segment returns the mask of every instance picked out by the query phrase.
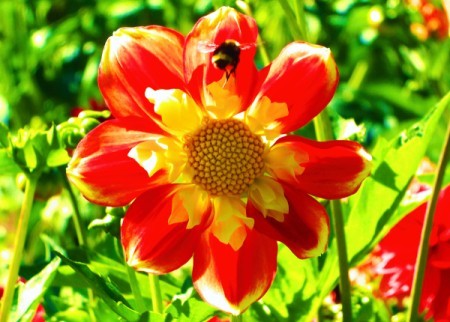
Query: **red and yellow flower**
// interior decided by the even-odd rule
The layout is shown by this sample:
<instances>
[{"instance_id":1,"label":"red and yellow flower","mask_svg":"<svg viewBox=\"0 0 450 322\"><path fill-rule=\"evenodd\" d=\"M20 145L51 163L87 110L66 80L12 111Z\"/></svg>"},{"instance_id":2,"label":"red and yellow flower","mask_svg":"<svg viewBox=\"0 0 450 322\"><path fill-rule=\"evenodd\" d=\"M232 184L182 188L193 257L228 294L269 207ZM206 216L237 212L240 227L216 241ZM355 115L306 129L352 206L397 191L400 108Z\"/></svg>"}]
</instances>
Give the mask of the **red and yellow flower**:
<instances>
[{"instance_id":1,"label":"red and yellow flower","mask_svg":"<svg viewBox=\"0 0 450 322\"><path fill-rule=\"evenodd\" d=\"M323 206L310 195L329 199L346 197L354 193L370 171L370 157L359 144L349 141L318 142L288 134L307 123L326 106L334 94L338 81L338 70L329 49L320 46L299 42L288 44L271 64L258 71L254 63L255 46L243 46L235 72L229 73L215 67L211 62L213 52L204 53L199 50L201 45L218 46L228 39L243 44L255 44L258 35L256 23L253 19L226 6L209 15L201 18L186 37L173 30L157 26L118 29L106 43L99 71L99 86L105 100L115 119L104 122L86 136L79 144L67 171L70 179L89 201L108 206L123 206L131 203L123 221L121 231L126 260L135 269L155 274L163 274L177 269L193 257L193 280L195 288L206 301L226 312L238 314L265 294L272 282L276 271L277 241L284 242L299 259L317 256L326 250L329 231L328 217Z\"/></svg>"}]
</instances>

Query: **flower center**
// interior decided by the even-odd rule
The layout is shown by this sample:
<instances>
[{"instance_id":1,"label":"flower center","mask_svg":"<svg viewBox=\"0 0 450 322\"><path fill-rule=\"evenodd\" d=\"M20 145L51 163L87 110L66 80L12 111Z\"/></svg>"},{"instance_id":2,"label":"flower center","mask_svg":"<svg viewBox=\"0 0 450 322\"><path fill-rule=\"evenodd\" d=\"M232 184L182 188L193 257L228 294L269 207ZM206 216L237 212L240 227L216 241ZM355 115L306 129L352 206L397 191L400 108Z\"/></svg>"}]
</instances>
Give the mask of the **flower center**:
<instances>
[{"instance_id":1,"label":"flower center","mask_svg":"<svg viewBox=\"0 0 450 322\"><path fill-rule=\"evenodd\" d=\"M234 119L216 120L208 119L202 127L194 133L185 137L185 144L184 146L188 156L188 162L194 171L193 182L201 186L212 195L238 195L246 191L255 178L262 174L264 166L263 156L264 150L264 145L260 137L252 133L246 124Z\"/></svg>"}]
</instances>

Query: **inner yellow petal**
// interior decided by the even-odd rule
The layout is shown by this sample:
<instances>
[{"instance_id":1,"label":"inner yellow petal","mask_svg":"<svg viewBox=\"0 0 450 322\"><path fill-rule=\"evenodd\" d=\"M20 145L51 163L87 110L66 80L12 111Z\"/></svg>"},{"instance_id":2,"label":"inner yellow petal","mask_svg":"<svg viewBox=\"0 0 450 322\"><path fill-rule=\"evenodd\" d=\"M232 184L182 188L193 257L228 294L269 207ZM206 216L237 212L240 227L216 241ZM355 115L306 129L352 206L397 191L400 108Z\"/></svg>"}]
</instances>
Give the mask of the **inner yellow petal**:
<instances>
[{"instance_id":1,"label":"inner yellow petal","mask_svg":"<svg viewBox=\"0 0 450 322\"><path fill-rule=\"evenodd\" d=\"M169 224L184 222L188 221L187 229L191 229L202 222L203 216L209 214L209 209L211 206L210 199L207 192L195 185L186 185L177 191L173 197L172 206L172 213L168 220Z\"/></svg>"},{"instance_id":2,"label":"inner yellow petal","mask_svg":"<svg viewBox=\"0 0 450 322\"><path fill-rule=\"evenodd\" d=\"M169 181L174 182L178 179L181 173L184 169L187 161L187 157L179 141L173 138L162 136L154 136L154 138L148 141L142 142L135 146L128 154L128 156L138 162L147 172L150 177L154 175L157 171L162 170L167 171Z\"/></svg>"},{"instance_id":3,"label":"inner yellow petal","mask_svg":"<svg viewBox=\"0 0 450 322\"><path fill-rule=\"evenodd\" d=\"M246 111L245 118L246 122L254 133L266 137L270 141L281 135L281 124L278 119L288 116L289 112L286 103L281 103L271 102L268 97L264 96L256 102Z\"/></svg>"},{"instance_id":4,"label":"inner yellow petal","mask_svg":"<svg viewBox=\"0 0 450 322\"><path fill-rule=\"evenodd\" d=\"M269 216L279 221L283 221L284 217L289 211L289 207L288 202L284 195L283 187L277 182L273 179L267 176L261 176L255 180L249 191L249 198L258 209L265 217Z\"/></svg>"},{"instance_id":5,"label":"inner yellow petal","mask_svg":"<svg viewBox=\"0 0 450 322\"><path fill-rule=\"evenodd\" d=\"M304 168L300 164L306 162L310 159L307 153L300 153L299 151L295 151L287 144L280 143L282 144L276 144L272 146L266 155L265 160L268 171L270 173L276 177L285 180L289 180L296 176L300 175L304 172Z\"/></svg>"},{"instance_id":6,"label":"inner yellow petal","mask_svg":"<svg viewBox=\"0 0 450 322\"><path fill-rule=\"evenodd\" d=\"M206 108L209 113L211 117L218 119L224 119L229 118L237 114L241 109L241 101L240 97L234 94L236 90L231 90L236 79L232 76L227 82L224 76L220 81L211 83L207 87L210 97L206 103ZM226 86L223 85L225 81Z\"/></svg>"},{"instance_id":7,"label":"inner yellow petal","mask_svg":"<svg viewBox=\"0 0 450 322\"><path fill-rule=\"evenodd\" d=\"M246 232L247 228L252 229L254 225L254 219L246 217L245 203L238 197L220 196L213 199L214 215L214 221L211 228L212 233L224 244L229 244L234 250L238 250L242 245L245 240L247 234Z\"/></svg>"},{"instance_id":8,"label":"inner yellow petal","mask_svg":"<svg viewBox=\"0 0 450 322\"><path fill-rule=\"evenodd\" d=\"M182 136L195 130L200 126L203 119L203 113L201 109L189 95L179 89L163 90L154 90L150 88L147 88L145 95L154 105L155 112L161 116L163 125L165 130L170 133L177 136Z\"/></svg>"}]
</instances>

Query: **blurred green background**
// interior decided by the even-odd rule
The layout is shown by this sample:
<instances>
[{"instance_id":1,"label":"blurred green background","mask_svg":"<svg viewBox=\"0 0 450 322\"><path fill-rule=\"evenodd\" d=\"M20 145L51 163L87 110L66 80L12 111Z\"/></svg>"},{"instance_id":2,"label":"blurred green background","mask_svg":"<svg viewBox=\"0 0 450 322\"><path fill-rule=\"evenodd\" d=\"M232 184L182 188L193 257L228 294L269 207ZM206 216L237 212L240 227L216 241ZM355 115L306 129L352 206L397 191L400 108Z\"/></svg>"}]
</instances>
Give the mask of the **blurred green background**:
<instances>
[{"instance_id":1,"label":"blurred green background","mask_svg":"<svg viewBox=\"0 0 450 322\"><path fill-rule=\"evenodd\" d=\"M47 0L23 1L1 0L0 5L0 120L9 124L11 129L16 130L29 123L34 116L38 116L45 124L62 122L70 116L75 107L92 108L103 104L96 84L97 70L103 46L107 38L119 27L155 24L169 26L187 34L198 18L222 5L236 6L236 1L186 0L142 0L115 1L111 0ZM400 0L378 1L345 0L335 1L304 1L310 40L331 48L340 68L341 84L333 106L340 115L346 118L355 118L357 123L366 122L368 139L388 129L421 116L435 100L449 90L450 77L448 73L448 40L445 36L445 22L439 22L443 17L433 17L441 24L437 30L427 30L426 20L419 7ZM294 39L279 1L255 1L246 3L257 21L263 41L271 59L276 57L281 48ZM415 34L412 26L421 24L425 27L426 37ZM296 15L300 1L290 1L291 7ZM434 9L443 12L438 1Z\"/></svg>"}]
</instances>

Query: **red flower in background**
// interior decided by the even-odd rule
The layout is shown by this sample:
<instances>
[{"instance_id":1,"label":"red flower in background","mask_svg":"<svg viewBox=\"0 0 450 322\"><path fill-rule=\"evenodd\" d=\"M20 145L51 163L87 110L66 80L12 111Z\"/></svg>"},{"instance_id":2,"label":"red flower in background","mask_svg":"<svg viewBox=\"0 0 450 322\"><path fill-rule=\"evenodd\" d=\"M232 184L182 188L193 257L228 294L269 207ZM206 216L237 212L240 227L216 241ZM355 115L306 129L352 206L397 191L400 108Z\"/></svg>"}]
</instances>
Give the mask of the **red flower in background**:
<instances>
[{"instance_id":1,"label":"red flower in background","mask_svg":"<svg viewBox=\"0 0 450 322\"><path fill-rule=\"evenodd\" d=\"M45 322L45 311L44 307L40 304L39 304L31 321L32 322ZM0 300L2 299L4 291L4 287L0 285ZM24 279L20 277L18 283L25 283L25 279Z\"/></svg>"},{"instance_id":2,"label":"red flower in background","mask_svg":"<svg viewBox=\"0 0 450 322\"><path fill-rule=\"evenodd\" d=\"M91 132L80 142L68 167L69 178L90 201L103 205L120 206L132 203L125 216L121 230L123 247L128 264L139 270L157 274L167 273L180 267L193 257L193 280L195 288L206 301L226 312L238 314L264 295L272 283L276 271L277 241L284 242L299 259L317 256L326 250L329 231L328 217L323 206L310 195L331 199L352 195L370 171L370 158L359 144L349 141L318 142L288 134L307 123L326 106L334 94L338 81L338 71L329 49L301 42L290 43L270 65L258 72L254 63L255 45L258 33L255 20L230 8L224 7L198 21L186 38L174 30L158 26L123 28L114 33L105 46L99 72L99 85L105 100L115 119L104 122ZM229 54L220 49L225 42L232 44L231 48L237 55L230 61Z\"/></svg>"},{"instance_id":3,"label":"red flower in background","mask_svg":"<svg viewBox=\"0 0 450 322\"><path fill-rule=\"evenodd\" d=\"M381 275L380 292L386 298L394 297L400 300L410 295L416 260L427 203L424 203L405 217L392 229L380 243L376 255L382 260L374 268L375 274ZM450 185L440 192L430 240L428 259L424 279L420 308L421 312L427 312L426 318L434 317L434 321L450 321Z\"/></svg>"},{"instance_id":4,"label":"red flower in background","mask_svg":"<svg viewBox=\"0 0 450 322\"><path fill-rule=\"evenodd\" d=\"M410 6L414 8L421 14L423 20L420 24L419 22L411 24L411 32L416 35L419 39L424 40L428 39L430 37L435 37L439 39L444 39L449 36L449 19L445 9L446 3L449 0L444 0L443 3L444 8L440 8L435 6L431 1L425 0L408 0L407 2Z\"/></svg>"}]
</instances>

